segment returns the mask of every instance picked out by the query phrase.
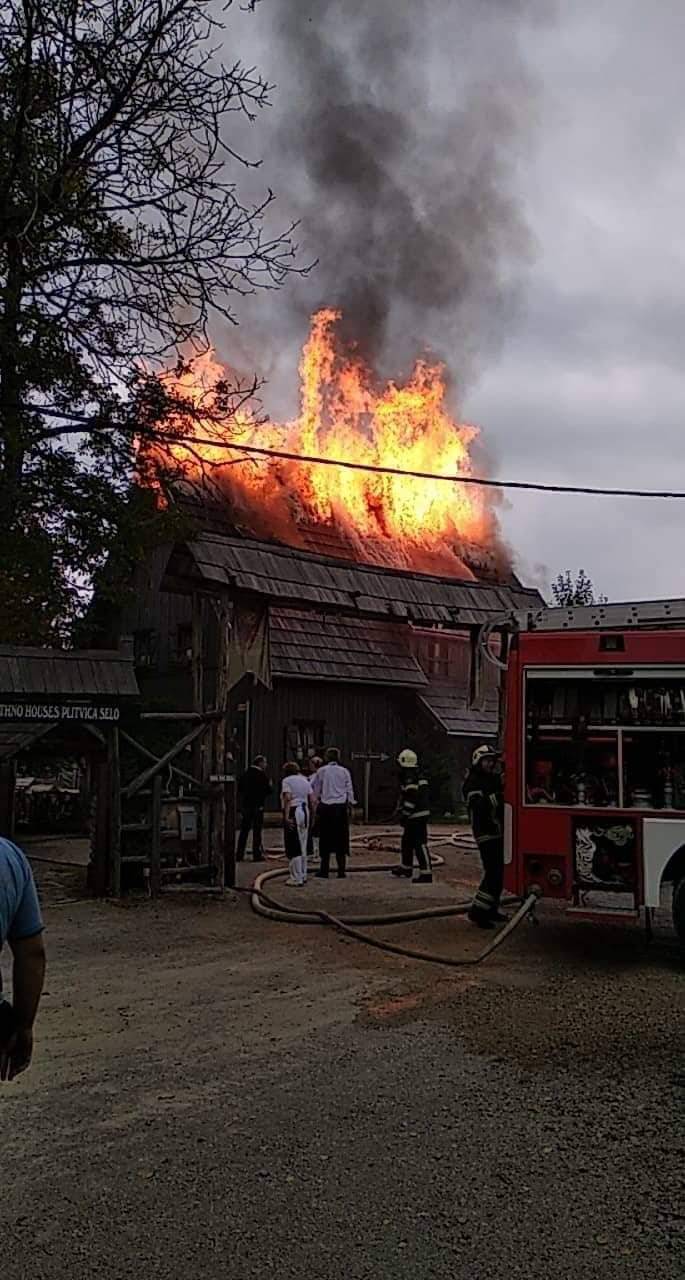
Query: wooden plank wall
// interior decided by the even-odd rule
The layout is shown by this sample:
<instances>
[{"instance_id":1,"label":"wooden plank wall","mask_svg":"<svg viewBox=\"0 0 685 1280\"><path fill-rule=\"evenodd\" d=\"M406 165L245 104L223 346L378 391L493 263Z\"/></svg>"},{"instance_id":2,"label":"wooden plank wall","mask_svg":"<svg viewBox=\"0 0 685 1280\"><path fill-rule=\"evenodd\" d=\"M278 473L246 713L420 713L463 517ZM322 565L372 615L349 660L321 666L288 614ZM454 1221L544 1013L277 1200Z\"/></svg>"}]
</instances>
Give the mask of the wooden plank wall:
<instances>
[{"instance_id":1,"label":"wooden plank wall","mask_svg":"<svg viewBox=\"0 0 685 1280\"><path fill-rule=\"evenodd\" d=\"M146 630L156 631L158 636L158 672L163 673L176 667L176 640L179 626L192 624L192 597L160 591L159 585L169 557L170 547L164 546L154 550L144 565L138 565L135 575L134 589L123 607L120 628L122 634L133 634L137 631Z\"/></svg>"},{"instance_id":2,"label":"wooden plank wall","mask_svg":"<svg viewBox=\"0 0 685 1280\"><path fill-rule=\"evenodd\" d=\"M363 791L363 763L351 761L353 752L387 752L392 759L386 764L373 764L372 788L375 814L382 818L392 810L396 786L395 756L403 746L411 745L408 729L423 717L426 736L440 755L450 759L454 802L458 802L462 779L475 740L447 738L428 712L423 711L415 694L397 689L292 680L286 683L277 679L273 692L245 681L231 694L231 708L249 697L251 705L250 753L266 753L273 778L279 777L286 750L285 727L297 721L325 723L324 745L338 745L352 770L360 799ZM144 703L149 706L179 708L192 706L192 671L175 660L178 626L191 623L192 598L159 591L159 582L168 551L162 548L153 564L147 564L138 576L135 598L127 608L122 631L150 628L159 632L158 664L155 670L137 670ZM465 636L452 637L450 679L468 691L471 654L469 638ZM213 655L217 637L212 613L206 623L207 696L213 695ZM481 671L481 697L496 686L496 670L485 662ZM433 640L429 627L417 634L417 644ZM277 808L276 794L269 805Z\"/></svg>"},{"instance_id":3,"label":"wooden plank wall","mask_svg":"<svg viewBox=\"0 0 685 1280\"><path fill-rule=\"evenodd\" d=\"M396 770L394 758L405 743L405 733L402 697L387 689L379 690L362 686L321 684L298 681L285 684L276 684L272 692L257 686L248 693L251 698L251 754L264 753L269 761L271 776L276 780L285 757L287 727L295 722L324 723L324 747L334 745L340 748L344 763L350 767L360 801L363 791L363 763L352 759L354 752L389 753L390 761L373 765L373 788L377 809L391 811L394 802ZM415 709L415 698L409 693L407 699ZM268 807L277 807L277 798L273 797Z\"/></svg>"}]
</instances>

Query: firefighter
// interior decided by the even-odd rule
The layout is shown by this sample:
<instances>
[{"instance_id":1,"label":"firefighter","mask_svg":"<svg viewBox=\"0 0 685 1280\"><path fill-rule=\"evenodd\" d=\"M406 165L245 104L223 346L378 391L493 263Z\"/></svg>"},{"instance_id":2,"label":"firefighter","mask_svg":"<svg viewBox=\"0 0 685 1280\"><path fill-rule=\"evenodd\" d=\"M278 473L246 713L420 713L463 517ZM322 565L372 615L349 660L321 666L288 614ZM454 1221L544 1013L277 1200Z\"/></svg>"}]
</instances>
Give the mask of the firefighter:
<instances>
[{"instance_id":1,"label":"firefighter","mask_svg":"<svg viewBox=\"0 0 685 1280\"><path fill-rule=\"evenodd\" d=\"M484 874L469 911L468 917L477 927L490 928L508 918L498 911L503 886L504 864L503 829L503 799L502 776L499 767L500 753L488 745L481 745L473 752L471 768L464 782L463 793L473 832L479 851Z\"/></svg>"},{"instance_id":2,"label":"firefighter","mask_svg":"<svg viewBox=\"0 0 685 1280\"><path fill-rule=\"evenodd\" d=\"M397 756L401 772L400 791L398 809L403 830L401 845L401 866L392 869L393 875L412 879L414 855L418 865L418 874L412 882L418 884L432 883L431 863L428 848L427 822L430 815L428 782L418 766L418 757L412 749L405 749Z\"/></svg>"}]
</instances>

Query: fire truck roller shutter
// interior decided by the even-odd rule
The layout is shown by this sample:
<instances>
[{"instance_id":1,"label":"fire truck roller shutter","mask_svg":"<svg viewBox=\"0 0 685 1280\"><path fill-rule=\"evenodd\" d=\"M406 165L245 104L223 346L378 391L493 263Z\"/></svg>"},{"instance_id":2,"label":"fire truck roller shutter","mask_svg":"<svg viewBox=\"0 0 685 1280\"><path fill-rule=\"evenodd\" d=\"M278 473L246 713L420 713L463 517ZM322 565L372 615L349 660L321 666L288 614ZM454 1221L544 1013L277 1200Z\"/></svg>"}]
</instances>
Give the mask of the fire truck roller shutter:
<instances>
[{"instance_id":1,"label":"fire truck roller shutter","mask_svg":"<svg viewBox=\"0 0 685 1280\"><path fill-rule=\"evenodd\" d=\"M644 906L656 908L660 905L661 887L665 872L674 857L676 863L680 852L682 866L679 874L685 874L685 819L644 818L643 823L643 864L644 886Z\"/></svg>"},{"instance_id":2,"label":"fire truck roller shutter","mask_svg":"<svg viewBox=\"0 0 685 1280\"><path fill-rule=\"evenodd\" d=\"M504 861L505 865L511 864L513 857L513 809L511 804L505 802L504 807L503 840L504 850Z\"/></svg>"}]
</instances>

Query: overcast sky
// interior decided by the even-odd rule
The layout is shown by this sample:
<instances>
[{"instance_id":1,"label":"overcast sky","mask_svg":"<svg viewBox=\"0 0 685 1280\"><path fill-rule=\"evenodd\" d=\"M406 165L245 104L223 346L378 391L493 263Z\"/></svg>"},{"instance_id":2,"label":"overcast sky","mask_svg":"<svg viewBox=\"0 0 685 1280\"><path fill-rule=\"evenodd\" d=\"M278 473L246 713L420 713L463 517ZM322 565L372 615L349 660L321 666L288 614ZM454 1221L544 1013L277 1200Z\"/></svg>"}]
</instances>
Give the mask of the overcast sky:
<instances>
[{"instance_id":1,"label":"overcast sky","mask_svg":"<svg viewBox=\"0 0 685 1280\"><path fill-rule=\"evenodd\" d=\"M554 5L538 0L457 0L452 4L394 3L400 45L416 37L409 87L421 138L432 137L437 149L423 146L423 187L431 191L430 164L441 162L435 186L445 189L450 134L431 127L479 94L482 114L488 80L500 113L510 101L513 123L467 147L460 138L451 173L467 168L474 152L491 156L510 216L505 247L498 242L501 294L469 283L451 308L414 309L408 325L406 297L395 290L382 346L382 366L389 371L396 343L398 372L425 319L425 342L446 357L461 395L462 414L481 426L494 473L504 478L685 489L685 373L681 354L685 316L685 110L685 6L681 0L563 0ZM323 264L306 281L240 307L241 337L216 342L222 353L257 359L272 381L264 399L273 417L292 412L296 387L295 356L306 332L306 312L328 299L332 267L346 275L320 193L298 154L303 119L297 26L311 10L320 29L330 14L331 42L339 44L377 8L388 26L388 0L318 0L264 0L255 14L232 19L237 51L256 58L277 86L271 111L256 124L249 146L265 158L259 179L274 185L282 209L302 217L301 241ZM512 497L502 519L522 576L542 586L561 568L583 566L609 598L685 595L682 537L685 503L526 495ZM365 64L359 94L385 105L403 70L395 60L377 75ZM314 77L306 87L307 111L326 113L325 89ZM457 241L464 230L447 218L446 231ZM496 324L482 314L487 303L496 315ZM449 28L436 20L449 13ZM406 180L416 182L416 165Z\"/></svg>"}]
</instances>

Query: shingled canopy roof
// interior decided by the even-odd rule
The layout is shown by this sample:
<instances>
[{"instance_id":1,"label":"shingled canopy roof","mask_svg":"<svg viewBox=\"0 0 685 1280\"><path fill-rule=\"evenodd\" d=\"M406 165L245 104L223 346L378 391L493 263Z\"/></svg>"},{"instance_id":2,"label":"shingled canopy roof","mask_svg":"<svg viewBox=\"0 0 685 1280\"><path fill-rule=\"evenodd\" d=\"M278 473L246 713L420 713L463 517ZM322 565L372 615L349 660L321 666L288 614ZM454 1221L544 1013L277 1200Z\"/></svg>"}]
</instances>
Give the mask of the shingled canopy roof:
<instances>
[{"instance_id":1,"label":"shingled canopy roof","mask_svg":"<svg viewBox=\"0 0 685 1280\"><path fill-rule=\"evenodd\" d=\"M449 736L469 736L481 738L493 737L497 734L498 720L498 705L496 691L488 696L480 707L470 705L463 691L453 685L430 681L427 688L418 691L421 701Z\"/></svg>"},{"instance_id":2,"label":"shingled canopy roof","mask_svg":"<svg viewBox=\"0 0 685 1280\"><path fill-rule=\"evenodd\" d=\"M276 676L312 680L333 680L398 686L422 690L429 682L410 650L401 629L389 623L286 609L271 609L269 615L272 675Z\"/></svg>"},{"instance_id":3,"label":"shingled canopy roof","mask_svg":"<svg viewBox=\"0 0 685 1280\"><path fill-rule=\"evenodd\" d=\"M368 618L391 618L424 625L475 626L515 610L540 608L540 593L523 587L431 576L407 570L398 570L367 564L354 564L270 543L205 532L192 541L174 549L168 565L165 586L168 590L189 591L195 586L229 588L263 597L273 604L336 611Z\"/></svg>"},{"instance_id":4,"label":"shingled canopy roof","mask_svg":"<svg viewBox=\"0 0 685 1280\"><path fill-rule=\"evenodd\" d=\"M137 698L139 694L132 657L119 650L62 650L0 645L0 700L32 697L83 700L114 700Z\"/></svg>"}]
</instances>

